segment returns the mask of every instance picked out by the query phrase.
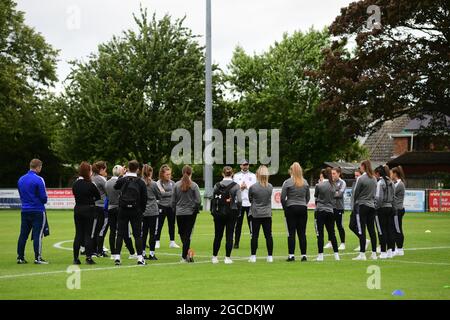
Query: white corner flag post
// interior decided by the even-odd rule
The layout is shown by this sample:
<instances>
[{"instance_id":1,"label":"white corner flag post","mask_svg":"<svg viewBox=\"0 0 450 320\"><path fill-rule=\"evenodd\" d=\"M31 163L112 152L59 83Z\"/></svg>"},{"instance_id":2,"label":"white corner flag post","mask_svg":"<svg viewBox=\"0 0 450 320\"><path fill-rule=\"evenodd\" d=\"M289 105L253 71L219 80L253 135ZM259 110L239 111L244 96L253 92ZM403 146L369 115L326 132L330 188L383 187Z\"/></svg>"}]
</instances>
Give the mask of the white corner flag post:
<instances>
[{"instance_id":1,"label":"white corner flag post","mask_svg":"<svg viewBox=\"0 0 450 320\"><path fill-rule=\"evenodd\" d=\"M207 147L212 143L212 56L211 25L211 0L206 0L206 45L205 90L205 150L211 150ZM204 202L204 206L203 210L210 210L210 204L213 194L213 175L212 156L211 152L205 152L204 155L204 179L205 183Z\"/></svg>"}]
</instances>

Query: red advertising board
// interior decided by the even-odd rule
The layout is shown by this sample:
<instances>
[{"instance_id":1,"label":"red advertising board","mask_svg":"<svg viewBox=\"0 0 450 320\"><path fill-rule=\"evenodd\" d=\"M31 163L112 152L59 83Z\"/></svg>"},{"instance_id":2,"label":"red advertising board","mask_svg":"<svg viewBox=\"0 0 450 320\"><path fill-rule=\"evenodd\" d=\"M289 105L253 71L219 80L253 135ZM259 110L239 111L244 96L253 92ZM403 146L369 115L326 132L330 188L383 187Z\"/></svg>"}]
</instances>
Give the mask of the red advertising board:
<instances>
[{"instance_id":1,"label":"red advertising board","mask_svg":"<svg viewBox=\"0 0 450 320\"><path fill-rule=\"evenodd\" d=\"M429 190L428 195L429 207L429 211L432 212L450 212L450 190Z\"/></svg>"},{"instance_id":2,"label":"red advertising board","mask_svg":"<svg viewBox=\"0 0 450 320\"><path fill-rule=\"evenodd\" d=\"M47 189L47 194L49 198L72 198L73 196L72 189Z\"/></svg>"},{"instance_id":3,"label":"red advertising board","mask_svg":"<svg viewBox=\"0 0 450 320\"><path fill-rule=\"evenodd\" d=\"M75 200L71 189L47 189L48 201L46 208L51 209L71 209L73 208L75 204Z\"/></svg>"}]
</instances>

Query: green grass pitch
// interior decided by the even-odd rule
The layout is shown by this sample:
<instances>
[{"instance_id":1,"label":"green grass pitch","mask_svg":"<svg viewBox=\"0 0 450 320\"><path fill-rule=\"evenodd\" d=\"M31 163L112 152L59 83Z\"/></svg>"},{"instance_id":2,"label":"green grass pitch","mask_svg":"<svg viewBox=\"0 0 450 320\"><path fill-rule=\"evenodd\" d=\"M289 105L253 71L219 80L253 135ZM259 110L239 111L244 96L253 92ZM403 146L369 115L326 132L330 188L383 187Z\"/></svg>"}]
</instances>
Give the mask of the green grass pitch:
<instances>
[{"instance_id":1,"label":"green grass pitch","mask_svg":"<svg viewBox=\"0 0 450 320\"><path fill-rule=\"evenodd\" d=\"M341 256L341 261L334 261L333 255L327 255L322 263L313 261L318 250L313 224L313 212L309 212L307 233L309 262L286 263L287 239L283 211L273 210L274 263L270 264L265 261L266 251L264 238L261 231L257 263L251 264L246 261L250 251L250 240L245 220L240 250L233 250L234 265L223 264L224 239L220 253L220 262L217 266L210 263L213 237L213 224L211 215L205 212L199 214L193 235L192 246L196 254L194 264L180 264L180 249L168 249L167 225L164 226L161 247L157 252L158 261L150 263L146 266L135 266L136 261L127 259L123 252L123 265L117 268L109 258L97 258L95 266L81 265L80 289L67 289L67 279L72 275L66 272L72 261L71 251L55 248L54 244L72 239L74 234L73 211L48 211L51 235L44 239L43 257L49 261L50 265L33 265L32 241L28 241L26 251L27 265L16 265L16 250L20 221L20 211L2 210L0 214L0 299L221 299L424 299L450 299L450 213L407 213L404 220L405 239L405 256L383 261L351 261L356 254L353 250L357 245L357 238L347 229L347 248ZM372 273L368 273L368 266L379 266L381 289L368 289L367 282ZM392 292L398 289L404 292L404 296L393 296ZM349 212L345 213L345 226L348 225ZM69 249L73 243L66 242L61 245ZM325 254L332 254L326 248Z\"/></svg>"}]
</instances>

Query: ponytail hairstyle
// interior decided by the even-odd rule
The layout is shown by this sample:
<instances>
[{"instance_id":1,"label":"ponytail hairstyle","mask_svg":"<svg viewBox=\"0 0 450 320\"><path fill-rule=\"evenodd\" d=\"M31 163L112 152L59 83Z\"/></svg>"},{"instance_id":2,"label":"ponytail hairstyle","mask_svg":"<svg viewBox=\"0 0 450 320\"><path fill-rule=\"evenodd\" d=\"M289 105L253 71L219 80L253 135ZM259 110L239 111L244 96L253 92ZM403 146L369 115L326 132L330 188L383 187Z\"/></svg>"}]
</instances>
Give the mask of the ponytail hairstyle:
<instances>
[{"instance_id":1,"label":"ponytail hairstyle","mask_svg":"<svg viewBox=\"0 0 450 320\"><path fill-rule=\"evenodd\" d=\"M92 165L92 169L93 173L97 174L98 176L100 173L100 171L107 168L106 163L105 161L97 161Z\"/></svg>"},{"instance_id":2,"label":"ponytail hairstyle","mask_svg":"<svg viewBox=\"0 0 450 320\"><path fill-rule=\"evenodd\" d=\"M183 174L181 181L181 191L186 192L191 188L192 183L191 176L193 171L191 167L189 165L185 165L182 169L182 176Z\"/></svg>"},{"instance_id":3,"label":"ponytail hairstyle","mask_svg":"<svg viewBox=\"0 0 450 320\"><path fill-rule=\"evenodd\" d=\"M371 164L372 163L368 160L363 160L365 161L361 162L361 165L366 173L370 178L373 178L374 174Z\"/></svg>"},{"instance_id":4,"label":"ponytail hairstyle","mask_svg":"<svg viewBox=\"0 0 450 320\"><path fill-rule=\"evenodd\" d=\"M304 183L303 174L302 168L298 162L294 162L291 166L289 170L289 172L294 182L294 185L297 187L303 187Z\"/></svg>"},{"instance_id":5,"label":"ponytail hairstyle","mask_svg":"<svg viewBox=\"0 0 450 320\"><path fill-rule=\"evenodd\" d=\"M324 179L328 179L326 177L326 169L321 169L320 174L322 176L322 180Z\"/></svg>"},{"instance_id":6,"label":"ponytail hairstyle","mask_svg":"<svg viewBox=\"0 0 450 320\"><path fill-rule=\"evenodd\" d=\"M387 178L387 179L391 180L390 177L390 170L389 166L385 164L383 167L385 172L385 174Z\"/></svg>"},{"instance_id":7,"label":"ponytail hairstyle","mask_svg":"<svg viewBox=\"0 0 450 320\"><path fill-rule=\"evenodd\" d=\"M405 185L406 185L405 175L403 170L401 166L400 165L398 166L393 168L392 171L392 172L396 174L398 178L400 178Z\"/></svg>"},{"instance_id":8,"label":"ponytail hairstyle","mask_svg":"<svg viewBox=\"0 0 450 320\"><path fill-rule=\"evenodd\" d=\"M267 167L263 165L261 165L258 169L256 173L256 177L258 182L264 187L266 187L268 186L269 176L269 172Z\"/></svg>"},{"instance_id":9,"label":"ponytail hairstyle","mask_svg":"<svg viewBox=\"0 0 450 320\"><path fill-rule=\"evenodd\" d=\"M143 179L147 186L149 185L152 180L153 169L150 165L146 164L144 164L142 171L142 175Z\"/></svg>"},{"instance_id":10,"label":"ponytail hairstyle","mask_svg":"<svg viewBox=\"0 0 450 320\"><path fill-rule=\"evenodd\" d=\"M380 165L375 170L376 173L380 175L381 178L385 181L386 185L388 184L389 176L389 169L386 170L386 166Z\"/></svg>"}]
</instances>

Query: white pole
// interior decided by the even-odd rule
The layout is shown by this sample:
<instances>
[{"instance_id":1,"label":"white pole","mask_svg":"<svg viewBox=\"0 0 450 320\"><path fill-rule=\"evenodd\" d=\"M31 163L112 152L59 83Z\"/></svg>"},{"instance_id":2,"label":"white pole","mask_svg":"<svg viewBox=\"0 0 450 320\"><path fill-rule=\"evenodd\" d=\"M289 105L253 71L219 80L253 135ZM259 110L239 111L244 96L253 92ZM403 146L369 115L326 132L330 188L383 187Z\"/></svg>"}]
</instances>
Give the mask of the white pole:
<instances>
[{"instance_id":1,"label":"white pole","mask_svg":"<svg viewBox=\"0 0 450 320\"><path fill-rule=\"evenodd\" d=\"M212 125L212 56L211 23L211 0L206 0L206 56L205 79L205 130L206 134L205 139L205 148L210 144L212 139L211 135ZM205 191L204 195L205 205L204 210L210 210L210 199L212 198L213 190L213 167L211 163L211 154L205 154L204 176L205 182Z\"/></svg>"}]
</instances>

